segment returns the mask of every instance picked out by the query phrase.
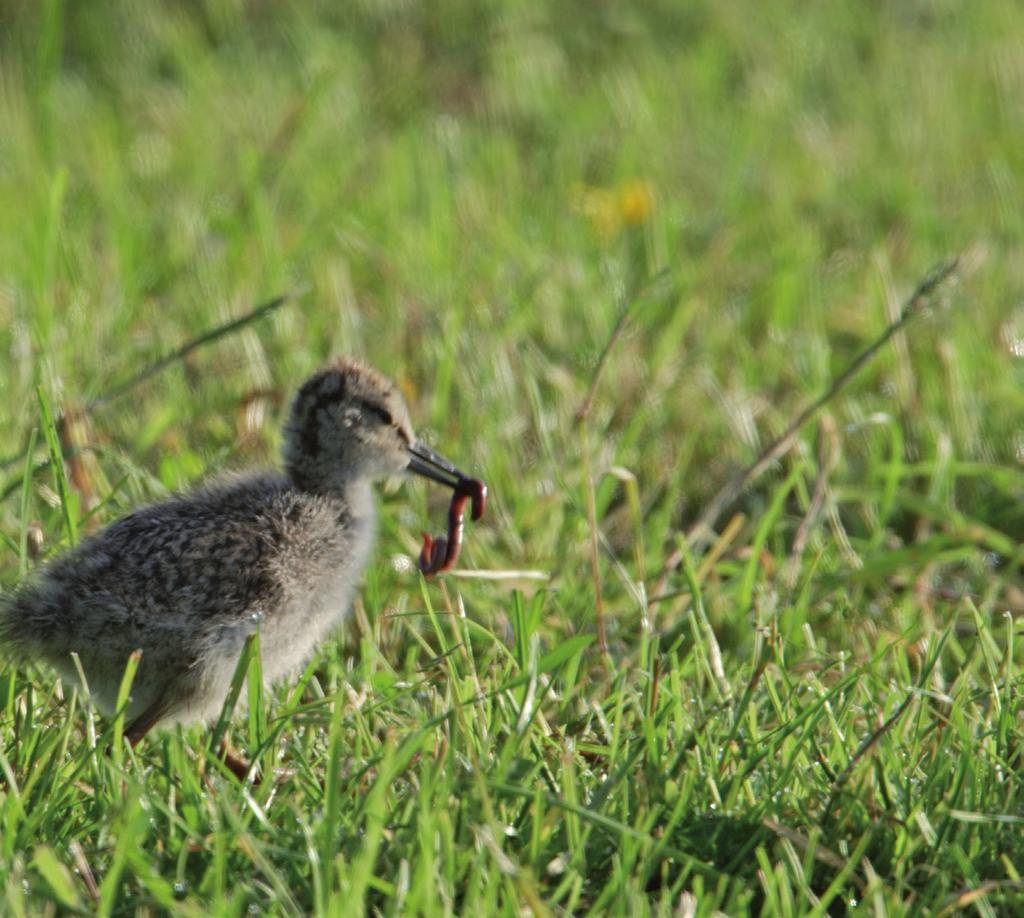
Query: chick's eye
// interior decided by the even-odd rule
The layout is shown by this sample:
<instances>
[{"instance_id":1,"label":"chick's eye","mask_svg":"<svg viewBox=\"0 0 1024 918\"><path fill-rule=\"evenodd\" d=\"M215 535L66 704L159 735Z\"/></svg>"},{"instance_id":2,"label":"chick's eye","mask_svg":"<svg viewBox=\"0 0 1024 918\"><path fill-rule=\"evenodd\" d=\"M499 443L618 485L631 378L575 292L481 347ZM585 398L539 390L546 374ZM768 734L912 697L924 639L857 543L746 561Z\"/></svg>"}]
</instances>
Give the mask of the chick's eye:
<instances>
[{"instance_id":1,"label":"chick's eye","mask_svg":"<svg viewBox=\"0 0 1024 918\"><path fill-rule=\"evenodd\" d=\"M391 413L383 407L377 404L367 401L363 401L362 406L366 412L375 416L385 425L393 425L393 420Z\"/></svg>"}]
</instances>

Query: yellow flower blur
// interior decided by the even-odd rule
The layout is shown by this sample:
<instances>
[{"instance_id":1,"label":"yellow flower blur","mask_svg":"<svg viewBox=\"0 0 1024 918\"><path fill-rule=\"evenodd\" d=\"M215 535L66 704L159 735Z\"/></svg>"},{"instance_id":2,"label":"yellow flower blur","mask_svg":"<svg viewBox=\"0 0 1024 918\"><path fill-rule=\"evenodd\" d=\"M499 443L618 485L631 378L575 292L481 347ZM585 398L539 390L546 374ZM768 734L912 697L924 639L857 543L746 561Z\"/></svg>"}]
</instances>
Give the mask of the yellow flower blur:
<instances>
[{"instance_id":1,"label":"yellow flower blur","mask_svg":"<svg viewBox=\"0 0 1024 918\"><path fill-rule=\"evenodd\" d=\"M640 179L632 179L622 186L619 193L619 208L622 220L629 225L638 225L644 223L650 216L654 208L654 196L650 184Z\"/></svg>"},{"instance_id":2,"label":"yellow flower blur","mask_svg":"<svg viewBox=\"0 0 1024 918\"><path fill-rule=\"evenodd\" d=\"M623 183L616 189L603 188L577 183L570 188L570 200L573 210L586 217L596 237L605 244L613 242L621 233L623 226L637 226L647 221L654 209L654 195L650 184L642 179L634 178Z\"/></svg>"}]
</instances>

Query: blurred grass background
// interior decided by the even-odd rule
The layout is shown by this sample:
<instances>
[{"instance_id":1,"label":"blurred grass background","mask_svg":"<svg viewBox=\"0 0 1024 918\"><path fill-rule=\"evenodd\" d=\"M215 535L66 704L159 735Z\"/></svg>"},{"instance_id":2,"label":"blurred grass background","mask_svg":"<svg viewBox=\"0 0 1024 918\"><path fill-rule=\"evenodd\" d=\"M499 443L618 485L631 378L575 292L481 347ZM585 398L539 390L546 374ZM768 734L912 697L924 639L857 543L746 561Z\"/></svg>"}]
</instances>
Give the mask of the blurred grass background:
<instances>
[{"instance_id":1,"label":"blurred grass background","mask_svg":"<svg viewBox=\"0 0 1024 918\"><path fill-rule=\"evenodd\" d=\"M1024 611L1018 547L1023 530L1024 199L1024 16L1016 2L794 3L459 2L38 2L3 1L0 8L0 436L4 583L19 579L21 531L33 520L45 554L60 547L62 529L49 469L34 474L25 516L20 498L28 432L40 425L36 386L80 425L85 453L77 512L98 521L215 471L276 461L279 422L291 390L331 354L358 354L400 381L421 432L455 461L487 479L494 499L487 520L467 531L466 568L545 572L534 629L545 649L593 630L599 600L608 619L610 659L592 650L574 663L572 696L613 708L635 688L650 704L652 659L685 682L693 585L674 572L666 601L645 605L668 553L711 496L898 315L902 300L937 261L960 254L958 281L828 409L829 420L739 500L736 527L700 573L705 611L739 685L775 646L781 670L826 656L877 665L872 692L906 679L938 628L954 627L947 678L961 665L989 679L975 634ZM443 496L408 484L384 488L378 556L348 638L325 653L324 694L401 680L424 664L430 629L390 617L423 610L417 582L403 561L443 516ZM82 412L92 400L179 344L279 293L296 291L296 300L106 405ZM518 580L453 581L469 616L504 642L513 638ZM627 331L614 345L585 429L573 422L622 307L632 303ZM540 898L556 909L571 901L540 883L482 897L495 909ZM791 552L817 481L828 481L825 511L809 530L807 556ZM743 881L701 901L734 909L775 895ZM602 537L600 601L590 566L589 466ZM1005 655L1008 685L1017 678L1013 643L1000 629L985 650ZM895 870L883 883L890 909L913 901ZM929 892L935 905L966 879L962 867ZM814 825L821 798L808 789L797 810ZM601 858L575 867L588 884L605 869ZM24 683L7 670L7 712ZM146 899L115 885L122 910ZM577 890L574 908L602 901ZM54 844L30 832L18 845ZM879 657L891 643L903 662Z\"/></svg>"}]
</instances>

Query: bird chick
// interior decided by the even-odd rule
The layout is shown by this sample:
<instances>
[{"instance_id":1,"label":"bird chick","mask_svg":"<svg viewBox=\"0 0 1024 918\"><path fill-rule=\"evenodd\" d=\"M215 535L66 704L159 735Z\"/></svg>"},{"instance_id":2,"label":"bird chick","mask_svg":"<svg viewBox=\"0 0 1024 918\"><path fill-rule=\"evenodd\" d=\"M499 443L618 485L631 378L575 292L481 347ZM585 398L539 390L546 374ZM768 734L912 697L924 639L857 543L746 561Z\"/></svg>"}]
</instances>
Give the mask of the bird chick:
<instances>
[{"instance_id":1,"label":"bird chick","mask_svg":"<svg viewBox=\"0 0 1024 918\"><path fill-rule=\"evenodd\" d=\"M284 473L264 471L219 479L191 492L135 510L49 564L26 586L0 602L0 645L10 656L49 663L64 679L79 681L71 654L78 654L92 700L103 713L113 715L119 687L130 653L143 651L126 715L126 736L134 743L156 725L212 719L221 711L244 640L259 628L264 679L268 685L301 671L319 644L342 621L371 550L376 526L371 482L406 469L456 489L466 476L415 438L404 400L391 382L372 368L344 359L310 377L295 395L284 430Z\"/></svg>"}]
</instances>

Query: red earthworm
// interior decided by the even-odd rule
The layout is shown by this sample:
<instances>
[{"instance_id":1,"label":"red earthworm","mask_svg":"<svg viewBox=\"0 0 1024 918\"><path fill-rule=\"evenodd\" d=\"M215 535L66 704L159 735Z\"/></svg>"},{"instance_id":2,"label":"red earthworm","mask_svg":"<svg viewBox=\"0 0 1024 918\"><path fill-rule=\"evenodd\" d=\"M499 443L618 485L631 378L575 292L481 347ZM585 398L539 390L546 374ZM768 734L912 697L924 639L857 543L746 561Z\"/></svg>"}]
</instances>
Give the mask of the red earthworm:
<instances>
[{"instance_id":1,"label":"red earthworm","mask_svg":"<svg viewBox=\"0 0 1024 918\"><path fill-rule=\"evenodd\" d=\"M439 572L450 570L455 564L460 552L464 527L463 517L467 501L471 501L471 518L475 521L480 519L484 513L487 491L486 485L480 480L462 477L458 482L454 490L448 513L448 529L447 536L432 537L427 533L423 534L424 543L419 557L419 567L425 576L431 577Z\"/></svg>"}]
</instances>

